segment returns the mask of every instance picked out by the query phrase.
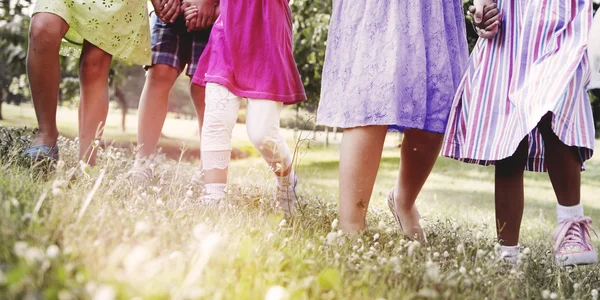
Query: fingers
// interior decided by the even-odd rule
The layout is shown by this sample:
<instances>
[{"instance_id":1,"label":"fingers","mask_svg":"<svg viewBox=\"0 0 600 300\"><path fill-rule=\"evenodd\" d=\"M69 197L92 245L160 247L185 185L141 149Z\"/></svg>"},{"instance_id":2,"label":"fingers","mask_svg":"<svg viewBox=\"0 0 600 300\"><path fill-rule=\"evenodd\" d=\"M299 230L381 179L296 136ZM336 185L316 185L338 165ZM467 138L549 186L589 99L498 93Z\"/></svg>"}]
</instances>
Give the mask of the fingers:
<instances>
[{"instance_id":1,"label":"fingers","mask_svg":"<svg viewBox=\"0 0 600 300\"><path fill-rule=\"evenodd\" d=\"M198 13L198 10L194 7L189 7L191 8L187 8L184 12L184 17L186 21L190 21L197 17Z\"/></svg>"},{"instance_id":2,"label":"fingers","mask_svg":"<svg viewBox=\"0 0 600 300\"><path fill-rule=\"evenodd\" d=\"M169 1L165 6L163 9L163 18L169 22L171 23L175 22L176 19L179 13L180 5L180 4L179 0L169 0Z\"/></svg>"},{"instance_id":3,"label":"fingers","mask_svg":"<svg viewBox=\"0 0 600 300\"><path fill-rule=\"evenodd\" d=\"M485 7L485 6L482 1L475 1L474 5L475 11L473 12L474 16L474 19L476 23L481 23L483 18L483 14Z\"/></svg>"},{"instance_id":4,"label":"fingers","mask_svg":"<svg viewBox=\"0 0 600 300\"><path fill-rule=\"evenodd\" d=\"M499 14L492 17L493 18L488 19L483 23L481 27L486 29L491 26L495 24L499 24L500 22L500 18L501 16Z\"/></svg>"}]
</instances>

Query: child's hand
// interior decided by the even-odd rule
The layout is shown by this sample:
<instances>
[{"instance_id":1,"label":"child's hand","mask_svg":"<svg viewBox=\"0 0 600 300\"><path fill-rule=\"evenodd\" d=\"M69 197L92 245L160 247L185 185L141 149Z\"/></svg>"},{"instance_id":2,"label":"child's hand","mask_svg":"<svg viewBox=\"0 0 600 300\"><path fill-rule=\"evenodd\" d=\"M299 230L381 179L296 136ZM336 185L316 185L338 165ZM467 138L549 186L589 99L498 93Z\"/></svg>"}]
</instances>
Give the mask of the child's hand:
<instances>
[{"instance_id":1,"label":"child's hand","mask_svg":"<svg viewBox=\"0 0 600 300\"><path fill-rule=\"evenodd\" d=\"M152 3L155 9L156 14L163 22L168 23L172 23L176 20L179 15L180 11L180 0L152 0Z\"/></svg>"},{"instance_id":2,"label":"child's hand","mask_svg":"<svg viewBox=\"0 0 600 300\"><path fill-rule=\"evenodd\" d=\"M184 0L183 4L184 12L188 11L186 18L186 24L188 28L188 31L208 28L209 26L213 24L214 18L215 8L215 4L214 0ZM191 7L195 7L196 18L190 16L194 14L194 9L188 9Z\"/></svg>"},{"instance_id":3,"label":"child's hand","mask_svg":"<svg viewBox=\"0 0 600 300\"><path fill-rule=\"evenodd\" d=\"M190 32L198 29L196 27L196 22L198 14L198 8L194 6L190 6L183 9L185 10L183 11L185 20L186 22L187 31Z\"/></svg>"},{"instance_id":4,"label":"child's hand","mask_svg":"<svg viewBox=\"0 0 600 300\"><path fill-rule=\"evenodd\" d=\"M496 3L490 0L474 0L474 5L469 8L469 13L473 20L473 24L478 35L482 38L491 39L497 34L499 27L501 15Z\"/></svg>"}]
</instances>

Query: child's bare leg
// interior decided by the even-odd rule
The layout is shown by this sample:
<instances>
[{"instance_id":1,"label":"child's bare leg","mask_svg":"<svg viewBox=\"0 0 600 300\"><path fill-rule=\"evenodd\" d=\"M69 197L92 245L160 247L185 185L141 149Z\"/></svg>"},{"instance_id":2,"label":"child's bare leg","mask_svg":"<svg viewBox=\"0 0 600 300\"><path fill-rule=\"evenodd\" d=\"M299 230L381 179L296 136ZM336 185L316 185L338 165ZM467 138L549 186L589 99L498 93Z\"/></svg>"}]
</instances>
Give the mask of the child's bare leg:
<instances>
[{"instance_id":1,"label":"child's bare leg","mask_svg":"<svg viewBox=\"0 0 600 300\"><path fill-rule=\"evenodd\" d=\"M419 224L419 217L414 204L434 165L441 149L443 138L443 134L432 133L419 130L407 130L402 141L400 169L395 195L395 203L396 213L400 219L404 230L407 235L415 238L415 234L420 240L424 238L422 229Z\"/></svg>"},{"instance_id":2,"label":"child's bare leg","mask_svg":"<svg viewBox=\"0 0 600 300\"><path fill-rule=\"evenodd\" d=\"M59 51L61 41L69 28L68 24L59 16L49 13L37 13L32 17L29 35L29 43L27 59L27 70L32 96L32 100L35 108L39 131L32 144L34 146L42 145L55 146L59 134L56 124L56 116L60 78Z\"/></svg>"},{"instance_id":3,"label":"child's bare leg","mask_svg":"<svg viewBox=\"0 0 600 300\"><path fill-rule=\"evenodd\" d=\"M545 161L554 190L558 200L557 211L558 226L554 234L554 253L556 262L560 265L569 265L590 264L598 262L598 256L591 241L590 227L591 219L584 216L584 209L580 202L581 168L582 162L576 148L565 145L556 135L551 128L552 114L548 113L540 122L538 126L545 143Z\"/></svg>"},{"instance_id":4,"label":"child's bare leg","mask_svg":"<svg viewBox=\"0 0 600 300\"><path fill-rule=\"evenodd\" d=\"M380 163L384 142L388 127L386 126L367 126L363 127L349 128L344 130L341 144L339 169L340 209L340 224L341 228L344 232L354 234L366 229L366 215Z\"/></svg>"},{"instance_id":5,"label":"child's bare leg","mask_svg":"<svg viewBox=\"0 0 600 300\"><path fill-rule=\"evenodd\" d=\"M96 161L96 151L91 146L94 140L100 138L102 134L108 112L108 105L109 101L108 90L108 77L112 56L99 48L85 41L83 47L80 61L79 72L81 92L81 98L79 108L79 140L80 144L79 155L81 159L87 162L91 165L95 165Z\"/></svg>"},{"instance_id":6,"label":"child's bare leg","mask_svg":"<svg viewBox=\"0 0 600 300\"><path fill-rule=\"evenodd\" d=\"M204 116L205 108L205 87L190 83L190 94L197 114L199 130L200 134L202 132L202 128Z\"/></svg>"},{"instance_id":7,"label":"child's bare leg","mask_svg":"<svg viewBox=\"0 0 600 300\"><path fill-rule=\"evenodd\" d=\"M526 137L519 145L515 153L511 157L496 162L495 177L495 206L498 238L504 246L517 246L519 239L519 232L522 218L524 202L524 196L523 177L527 159L528 143Z\"/></svg>"},{"instance_id":8,"label":"child's bare leg","mask_svg":"<svg viewBox=\"0 0 600 300\"><path fill-rule=\"evenodd\" d=\"M577 149L566 145L556 136L551 127L552 115L546 115L538 125L540 131L544 140L545 148L545 161L553 188L557 197L559 204L563 206L573 206L580 203L580 195L581 161Z\"/></svg>"},{"instance_id":9,"label":"child's bare leg","mask_svg":"<svg viewBox=\"0 0 600 300\"><path fill-rule=\"evenodd\" d=\"M177 69L168 65L158 64L149 68L144 87L141 96L138 114L138 141L139 149L135 159L143 159L149 157L154 154L167 114L169 95L170 91L176 80L179 73Z\"/></svg>"}]
</instances>

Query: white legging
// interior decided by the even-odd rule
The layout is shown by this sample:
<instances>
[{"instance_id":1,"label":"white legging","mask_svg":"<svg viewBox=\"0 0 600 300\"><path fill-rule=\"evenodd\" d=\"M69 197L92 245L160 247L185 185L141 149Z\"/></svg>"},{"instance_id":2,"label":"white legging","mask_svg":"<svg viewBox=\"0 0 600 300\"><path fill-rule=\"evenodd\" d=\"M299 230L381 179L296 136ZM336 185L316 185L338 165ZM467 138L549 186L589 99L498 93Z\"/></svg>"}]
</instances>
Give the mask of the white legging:
<instances>
[{"instance_id":1,"label":"white legging","mask_svg":"<svg viewBox=\"0 0 600 300\"><path fill-rule=\"evenodd\" d=\"M242 98L233 94L224 86L214 83L206 83L206 106L202 131L201 146L201 157L204 170L219 169L226 169L229 165L232 147L231 141L232 137L232 131L236 123L239 108ZM246 116L247 132L252 143L272 169L276 171L285 171L291 166L292 160L289 148L280 133L280 114L283 107L282 103L269 100L248 99L247 112Z\"/></svg>"}]
</instances>

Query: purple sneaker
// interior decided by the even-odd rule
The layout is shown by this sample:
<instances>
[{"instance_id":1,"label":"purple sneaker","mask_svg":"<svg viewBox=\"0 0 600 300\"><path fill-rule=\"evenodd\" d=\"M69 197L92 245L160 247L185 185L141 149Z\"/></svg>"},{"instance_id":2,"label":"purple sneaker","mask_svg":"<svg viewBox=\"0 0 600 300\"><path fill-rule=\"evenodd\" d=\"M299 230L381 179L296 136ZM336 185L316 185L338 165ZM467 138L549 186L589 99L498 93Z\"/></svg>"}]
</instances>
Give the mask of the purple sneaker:
<instances>
[{"instance_id":1,"label":"purple sneaker","mask_svg":"<svg viewBox=\"0 0 600 300\"><path fill-rule=\"evenodd\" d=\"M554 248L556 263L562 266L566 266L592 264L598 262L598 255L591 242L591 237L590 230L596 234L594 230L591 226L592 222L590 218L585 216L571 219L563 222L559 224L554 233Z\"/></svg>"}]
</instances>

